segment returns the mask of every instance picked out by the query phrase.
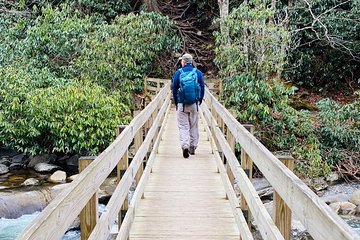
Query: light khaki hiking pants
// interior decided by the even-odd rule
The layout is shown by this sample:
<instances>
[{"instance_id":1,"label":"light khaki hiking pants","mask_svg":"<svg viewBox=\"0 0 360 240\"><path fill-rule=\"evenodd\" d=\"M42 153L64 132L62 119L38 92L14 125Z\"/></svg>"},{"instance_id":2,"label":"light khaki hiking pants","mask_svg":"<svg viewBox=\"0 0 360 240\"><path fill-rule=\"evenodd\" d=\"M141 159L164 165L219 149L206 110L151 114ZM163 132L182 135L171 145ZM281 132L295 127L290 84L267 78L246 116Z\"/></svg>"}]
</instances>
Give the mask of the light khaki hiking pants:
<instances>
[{"instance_id":1,"label":"light khaki hiking pants","mask_svg":"<svg viewBox=\"0 0 360 240\"><path fill-rule=\"evenodd\" d=\"M198 118L198 109L196 103L191 105L184 105L181 103L178 104L177 115L177 119L179 131L180 144L183 149L188 148L191 146L193 146L195 150L197 146L199 141ZM185 108L182 107L184 106Z\"/></svg>"}]
</instances>

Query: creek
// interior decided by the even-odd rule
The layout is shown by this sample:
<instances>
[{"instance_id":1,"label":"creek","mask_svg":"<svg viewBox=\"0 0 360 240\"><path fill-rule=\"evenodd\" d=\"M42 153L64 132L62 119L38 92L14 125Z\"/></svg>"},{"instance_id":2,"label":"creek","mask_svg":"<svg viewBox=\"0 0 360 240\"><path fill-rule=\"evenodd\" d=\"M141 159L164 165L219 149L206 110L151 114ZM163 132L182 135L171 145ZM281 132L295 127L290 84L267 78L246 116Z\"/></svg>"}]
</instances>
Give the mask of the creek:
<instances>
[{"instance_id":1,"label":"creek","mask_svg":"<svg viewBox=\"0 0 360 240\"><path fill-rule=\"evenodd\" d=\"M0 218L0 240L12 240L16 238L25 228L40 212L36 212L31 214L25 214L23 211L23 215L14 219L6 218ZM349 194L353 192L357 189L359 189L359 183L343 183L338 185L330 186L323 195L327 195L341 193L347 193ZM360 218L354 217L348 218L344 218L345 221L360 234ZM80 234L78 230L69 230L64 236L62 240L76 240L80 239ZM25 178L30 176L25 176L13 175L13 180L18 180L16 185L17 185ZM100 214L105 210L105 204L99 204L99 210ZM117 227L116 222L113 227L111 232L117 232ZM131 200L133 192L130 192L128 196ZM61 185L53 186L56 189L60 187L61 189ZM11 191L5 189L1 191ZM16 202L13 199L12 202ZM25 197L20 197L21 199ZM65 186L66 184L62 185ZM13 195L13 193L10 194Z\"/></svg>"},{"instance_id":2,"label":"creek","mask_svg":"<svg viewBox=\"0 0 360 240\"><path fill-rule=\"evenodd\" d=\"M360 236L360 218L351 218L349 219L344 219L349 225L357 231Z\"/></svg>"},{"instance_id":3,"label":"creek","mask_svg":"<svg viewBox=\"0 0 360 240\"><path fill-rule=\"evenodd\" d=\"M32 214L26 214L16 219L12 219L0 218L0 239L3 240L13 240L24 230L26 226L30 224L32 220L34 220L36 216L38 216L39 212L36 212ZM72 229L65 233L65 234L62 239L63 240L80 240L80 231L76 229ZM105 207L105 205L101 204L99 204L99 210L100 214L104 211ZM116 222L113 226L113 227L111 232L115 233L118 227Z\"/></svg>"},{"instance_id":4,"label":"creek","mask_svg":"<svg viewBox=\"0 0 360 240\"><path fill-rule=\"evenodd\" d=\"M19 218L15 219L10 219L0 218L0 239L3 240L14 240L21 232L39 213L37 212L33 214L28 214L24 215ZM80 232L77 230L69 230L64 236L62 240L79 240L80 238ZM352 227L360 234L360 218L357 218L353 219L345 219L346 222ZM117 228L117 227L116 223L113 227L113 231L111 232L115 232ZM104 205L100 205L100 209L104 210L105 206Z\"/></svg>"},{"instance_id":5,"label":"creek","mask_svg":"<svg viewBox=\"0 0 360 240\"><path fill-rule=\"evenodd\" d=\"M12 219L0 218L0 239L3 240L14 240L25 228L39 213L40 212L36 212L32 214L26 214L16 219ZM73 230L69 231L64 235L63 240L75 240L80 239L80 235L79 231L78 231Z\"/></svg>"}]
</instances>

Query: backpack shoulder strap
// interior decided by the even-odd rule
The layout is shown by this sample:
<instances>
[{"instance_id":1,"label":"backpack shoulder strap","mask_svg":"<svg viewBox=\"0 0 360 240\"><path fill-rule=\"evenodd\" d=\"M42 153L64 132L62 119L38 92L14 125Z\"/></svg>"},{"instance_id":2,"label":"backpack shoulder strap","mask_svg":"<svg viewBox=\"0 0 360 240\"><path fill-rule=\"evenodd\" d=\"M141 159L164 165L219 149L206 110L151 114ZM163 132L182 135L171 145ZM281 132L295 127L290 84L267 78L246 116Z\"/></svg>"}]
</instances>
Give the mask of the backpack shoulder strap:
<instances>
[{"instance_id":1,"label":"backpack shoulder strap","mask_svg":"<svg viewBox=\"0 0 360 240\"><path fill-rule=\"evenodd\" d=\"M199 78L197 74L197 70L196 72L197 68L194 67L192 70L192 71L196 76L196 78L199 84Z\"/></svg>"}]
</instances>

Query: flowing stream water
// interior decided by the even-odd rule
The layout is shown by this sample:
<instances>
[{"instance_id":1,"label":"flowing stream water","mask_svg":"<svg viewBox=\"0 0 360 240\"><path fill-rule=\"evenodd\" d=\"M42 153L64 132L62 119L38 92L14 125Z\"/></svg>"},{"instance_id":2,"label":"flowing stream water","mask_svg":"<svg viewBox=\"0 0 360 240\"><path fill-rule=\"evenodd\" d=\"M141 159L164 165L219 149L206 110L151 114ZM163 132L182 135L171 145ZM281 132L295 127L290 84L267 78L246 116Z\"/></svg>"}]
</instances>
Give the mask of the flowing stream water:
<instances>
[{"instance_id":1,"label":"flowing stream water","mask_svg":"<svg viewBox=\"0 0 360 240\"><path fill-rule=\"evenodd\" d=\"M16 219L12 219L0 218L0 239L3 240L14 240L25 228L39 213L40 212L36 212L36 213L20 216L22 217ZM80 239L80 232L75 230L70 230L72 231L69 231L64 235L63 240L76 240Z\"/></svg>"},{"instance_id":2,"label":"flowing stream water","mask_svg":"<svg viewBox=\"0 0 360 240\"><path fill-rule=\"evenodd\" d=\"M19 218L15 219L8 219L0 218L0 239L3 240L14 240L24 229L39 213L38 212L33 214L28 215L24 215ZM64 235L63 240L79 240L80 238L80 232L77 230L70 230ZM345 219L346 222L352 227L360 234L360 221L359 217L354 219ZM115 232L117 228L117 224L113 226L113 231Z\"/></svg>"},{"instance_id":3,"label":"flowing stream water","mask_svg":"<svg viewBox=\"0 0 360 240\"><path fill-rule=\"evenodd\" d=\"M33 219L40 213L36 212L32 214L28 214L21 216L22 217L16 219L12 219L0 218L0 240L13 240L24 230L26 226L30 224ZM80 231L78 230L71 230L67 232L66 233L62 239L63 240L80 240ZM99 210L100 214L104 211L105 207L105 205L101 204L99 204ZM111 232L116 232L118 228L117 223L116 221L114 224Z\"/></svg>"},{"instance_id":4,"label":"flowing stream water","mask_svg":"<svg viewBox=\"0 0 360 240\"><path fill-rule=\"evenodd\" d=\"M354 218L352 219L345 219L346 222L353 228L357 231L360 236L360 218Z\"/></svg>"},{"instance_id":5,"label":"flowing stream water","mask_svg":"<svg viewBox=\"0 0 360 240\"><path fill-rule=\"evenodd\" d=\"M0 240L14 240L25 228L40 212L36 212L32 214L27 214L20 217L16 219L12 219L0 218ZM344 220L353 228L357 231L360 236L360 217L355 218L345 218ZM64 236L62 240L80 240L80 232L77 230L69 230ZM343 192L347 187L340 184L339 186L331 187L331 193ZM103 204L99 204L99 215L103 212L106 206ZM349 193L354 191L354 189L358 189L359 185L354 186L348 186L349 190ZM117 232L118 227L116 222L115 222L111 231L113 233ZM132 199L133 191L128 193L129 202Z\"/></svg>"}]
</instances>

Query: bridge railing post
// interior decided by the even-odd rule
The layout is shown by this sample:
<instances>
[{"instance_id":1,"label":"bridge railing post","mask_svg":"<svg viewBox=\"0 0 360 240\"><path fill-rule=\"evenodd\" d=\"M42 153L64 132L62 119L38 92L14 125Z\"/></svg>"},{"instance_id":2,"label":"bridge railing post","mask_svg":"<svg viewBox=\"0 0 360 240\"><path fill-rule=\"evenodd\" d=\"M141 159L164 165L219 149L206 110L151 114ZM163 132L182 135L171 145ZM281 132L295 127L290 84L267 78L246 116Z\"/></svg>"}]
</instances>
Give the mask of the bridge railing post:
<instances>
[{"instance_id":1,"label":"bridge railing post","mask_svg":"<svg viewBox=\"0 0 360 240\"><path fill-rule=\"evenodd\" d=\"M223 119L219 114L218 116L218 123L222 132L226 138L229 145L232 150L233 153L235 153L235 139L233 135ZM225 165L228 177L231 183L231 185L234 189L234 176L228 163L226 158L224 154L223 153L222 160ZM224 105L224 101L220 101L221 104Z\"/></svg>"},{"instance_id":2,"label":"bridge railing post","mask_svg":"<svg viewBox=\"0 0 360 240\"><path fill-rule=\"evenodd\" d=\"M160 79L157 79L156 84L156 94L158 94L160 90Z\"/></svg>"},{"instance_id":3,"label":"bridge railing post","mask_svg":"<svg viewBox=\"0 0 360 240\"><path fill-rule=\"evenodd\" d=\"M229 128L227 128L227 132L226 137L229 145L232 150L233 153L235 153L235 139ZM234 180L235 182L234 176L231 169L228 162L227 164L226 162L226 168L229 179L231 183L231 186L234 187Z\"/></svg>"},{"instance_id":4,"label":"bridge railing post","mask_svg":"<svg viewBox=\"0 0 360 240\"><path fill-rule=\"evenodd\" d=\"M215 126L218 126L217 119L217 114L214 108L214 106L211 102L210 104L211 108L210 109L211 115L213 116L211 121L214 122L215 122L215 124L211 124L211 133L214 137L215 135ZM214 138L214 142L215 142L216 149L218 152L220 156L221 157L222 157L222 153L223 154L221 150L220 145L217 139L218 138ZM212 99L211 100L212 102Z\"/></svg>"},{"instance_id":5,"label":"bridge railing post","mask_svg":"<svg viewBox=\"0 0 360 240\"><path fill-rule=\"evenodd\" d=\"M98 197L96 192L91 198L89 201L82 210L80 214L80 222L81 240L85 240L88 239L98 220ZM93 156L84 156L79 158L79 163L78 161L79 168L79 172L81 172L96 158Z\"/></svg>"},{"instance_id":6,"label":"bridge railing post","mask_svg":"<svg viewBox=\"0 0 360 240\"><path fill-rule=\"evenodd\" d=\"M147 135L151 126L152 126L152 121L151 123L152 116L150 116L150 118L145 122L144 129L144 137L146 138ZM149 149L147 153L144 162L145 160L145 164L144 168L145 167L151 152L152 146L152 144L153 140L150 144Z\"/></svg>"},{"instance_id":7,"label":"bridge railing post","mask_svg":"<svg viewBox=\"0 0 360 240\"><path fill-rule=\"evenodd\" d=\"M145 77L144 80L144 94L146 97L148 93L147 84L148 86L147 81L147 77Z\"/></svg>"},{"instance_id":8,"label":"bridge railing post","mask_svg":"<svg viewBox=\"0 0 360 240\"><path fill-rule=\"evenodd\" d=\"M141 145L143 141L143 132L141 127L135 135L134 140L134 141L135 152L137 152ZM138 184L142 175L144 170L144 166L143 162L142 162L136 174L135 178L136 184Z\"/></svg>"},{"instance_id":9,"label":"bridge railing post","mask_svg":"<svg viewBox=\"0 0 360 240\"><path fill-rule=\"evenodd\" d=\"M249 156L243 148L241 148L241 166L247 175L250 181L251 181L253 173L253 162ZM244 196L245 195L241 194L241 208L248 223L249 227L251 227L251 213L248 206ZM243 125L252 135L254 132L254 126L250 124L243 124Z\"/></svg>"},{"instance_id":10,"label":"bridge railing post","mask_svg":"<svg viewBox=\"0 0 360 240\"><path fill-rule=\"evenodd\" d=\"M124 154L120 160L117 165L117 184L119 184L122 177L125 173L129 165L128 154L128 149ZM119 213L118 214L118 228L120 229L122 223L125 217L126 213L128 209L129 202L128 201L128 197L126 197ZM120 125L115 128L116 134L116 136L119 136L123 130L128 126L126 125Z\"/></svg>"},{"instance_id":11,"label":"bridge railing post","mask_svg":"<svg viewBox=\"0 0 360 240\"><path fill-rule=\"evenodd\" d=\"M224 121L218 113L216 113L216 115L217 123L222 133L225 134L225 125ZM226 160L224 155L223 153L221 157L223 162L225 164L226 164ZM223 152L222 150L221 152Z\"/></svg>"},{"instance_id":12,"label":"bridge railing post","mask_svg":"<svg viewBox=\"0 0 360 240\"><path fill-rule=\"evenodd\" d=\"M283 236L285 240L290 240L291 238L291 219L292 215L291 210L286 204L284 201L276 191L274 191L273 197L274 207L273 205L274 213L274 217L275 223L278 228ZM276 156L289 170L293 171L295 164L295 160L293 157L289 156Z\"/></svg>"}]
</instances>

